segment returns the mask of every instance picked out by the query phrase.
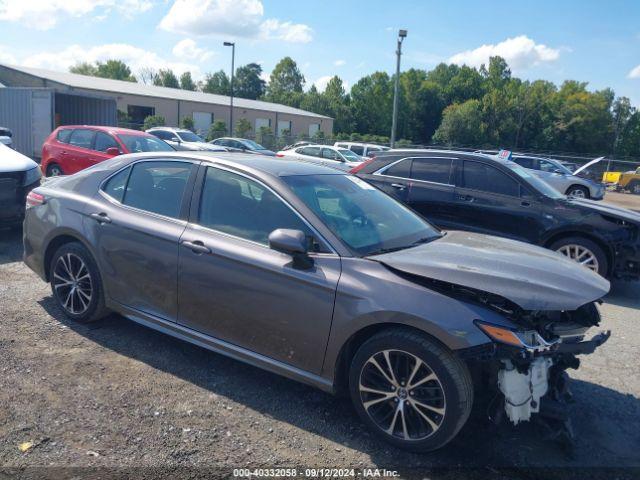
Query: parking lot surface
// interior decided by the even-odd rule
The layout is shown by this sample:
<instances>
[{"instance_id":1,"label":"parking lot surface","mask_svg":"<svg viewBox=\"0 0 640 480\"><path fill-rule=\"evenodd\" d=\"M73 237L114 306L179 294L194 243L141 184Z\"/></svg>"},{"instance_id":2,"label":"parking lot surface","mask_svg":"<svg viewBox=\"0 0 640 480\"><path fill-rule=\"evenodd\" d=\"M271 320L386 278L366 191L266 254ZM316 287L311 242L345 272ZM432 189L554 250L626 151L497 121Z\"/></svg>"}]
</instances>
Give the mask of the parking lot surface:
<instances>
[{"instance_id":1,"label":"parking lot surface","mask_svg":"<svg viewBox=\"0 0 640 480\"><path fill-rule=\"evenodd\" d=\"M640 468L640 374L640 283L615 282L601 309L604 320L601 328L613 330L612 338L594 354L583 358L581 369L569 372L573 379L575 444L574 457L567 456L540 423L529 423L516 427L490 424L483 411L476 411L452 444L435 453L418 455L397 450L374 438L361 424L349 402L144 328L115 314L92 325L78 325L66 319L51 298L49 288L21 262L21 230L0 230L0 467L159 467L173 469L181 467L325 467L384 468L397 470L401 477L440 467L496 472L513 467L566 467L566 473L587 467Z\"/></svg>"}]
</instances>

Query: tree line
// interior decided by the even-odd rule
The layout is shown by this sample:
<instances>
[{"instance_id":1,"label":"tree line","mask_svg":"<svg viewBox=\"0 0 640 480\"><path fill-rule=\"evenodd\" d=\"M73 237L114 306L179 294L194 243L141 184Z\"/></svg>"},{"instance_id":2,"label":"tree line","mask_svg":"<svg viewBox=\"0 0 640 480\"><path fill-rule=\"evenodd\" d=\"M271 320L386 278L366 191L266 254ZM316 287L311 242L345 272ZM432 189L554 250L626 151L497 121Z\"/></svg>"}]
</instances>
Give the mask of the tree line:
<instances>
[{"instance_id":1,"label":"tree line","mask_svg":"<svg viewBox=\"0 0 640 480\"><path fill-rule=\"evenodd\" d=\"M502 57L492 57L488 64L477 68L441 63L431 70L409 69L400 74L398 129L397 137L405 143L547 151L613 155L619 157L636 157L640 155L640 111L625 97L617 97L612 89L589 91L587 82L568 80L558 86L547 80L528 81L515 77ZM293 58L285 57L274 68L267 83L262 78L262 67L255 63L237 67L234 77L234 95L242 98L257 99L284 104L334 118L334 134L340 138L388 140L391 128L394 77L379 71L361 78L347 91L343 81L337 76L332 77L322 93L313 85L305 90L306 80ZM127 65L118 60L110 60L104 63L80 64L70 68L72 72L176 88L226 95L230 93L230 79L223 70L208 74L200 82L194 82L189 71L178 77L170 70L143 69L136 78Z\"/></svg>"}]
</instances>

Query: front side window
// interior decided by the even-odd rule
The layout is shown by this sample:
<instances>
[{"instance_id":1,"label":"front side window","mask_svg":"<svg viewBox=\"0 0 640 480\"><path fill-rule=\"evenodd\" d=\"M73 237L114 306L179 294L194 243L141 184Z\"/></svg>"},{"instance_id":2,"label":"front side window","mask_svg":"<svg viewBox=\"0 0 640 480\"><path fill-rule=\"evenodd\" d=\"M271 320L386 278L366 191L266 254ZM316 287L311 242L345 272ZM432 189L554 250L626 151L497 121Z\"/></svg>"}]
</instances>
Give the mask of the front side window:
<instances>
[{"instance_id":1,"label":"front side window","mask_svg":"<svg viewBox=\"0 0 640 480\"><path fill-rule=\"evenodd\" d=\"M522 157L516 157L513 159L513 163L514 162L521 166L525 168L532 169L536 169L536 166L533 159L532 158Z\"/></svg>"},{"instance_id":2,"label":"front side window","mask_svg":"<svg viewBox=\"0 0 640 480\"><path fill-rule=\"evenodd\" d=\"M313 236L310 229L293 210L272 192L259 183L240 175L213 167L209 167L205 178L200 205L199 218L199 224L205 227L241 238L263 244L268 246L268 235L278 228L302 230L309 240L309 246L313 249Z\"/></svg>"},{"instance_id":3,"label":"front side window","mask_svg":"<svg viewBox=\"0 0 640 480\"><path fill-rule=\"evenodd\" d=\"M95 144L94 148L96 151L105 152L108 148L112 148L114 147L119 149L119 146L116 140L110 135L103 132L96 132Z\"/></svg>"},{"instance_id":4,"label":"front side window","mask_svg":"<svg viewBox=\"0 0 640 480\"><path fill-rule=\"evenodd\" d=\"M82 148L91 149L92 147L95 131L86 129L77 129L73 131L70 137L69 144L78 147Z\"/></svg>"},{"instance_id":5,"label":"front side window","mask_svg":"<svg viewBox=\"0 0 640 480\"><path fill-rule=\"evenodd\" d=\"M357 155L350 150L346 149L338 149L339 153L348 161L353 162L361 162L362 158Z\"/></svg>"},{"instance_id":6,"label":"front side window","mask_svg":"<svg viewBox=\"0 0 640 480\"><path fill-rule=\"evenodd\" d=\"M204 142L204 140L200 137L194 133L190 131L179 131L181 132L177 132L177 134L183 142Z\"/></svg>"},{"instance_id":7,"label":"front side window","mask_svg":"<svg viewBox=\"0 0 640 480\"><path fill-rule=\"evenodd\" d=\"M322 158L330 160L341 161L342 159L336 151L328 148L323 148L322 151Z\"/></svg>"},{"instance_id":8,"label":"front side window","mask_svg":"<svg viewBox=\"0 0 640 480\"><path fill-rule=\"evenodd\" d=\"M518 198L520 190L518 182L513 179L504 173L488 165L479 162L465 161L463 171L462 186L469 189L511 196Z\"/></svg>"},{"instance_id":9,"label":"front side window","mask_svg":"<svg viewBox=\"0 0 640 480\"><path fill-rule=\"evenodd\" d=\"M450 184L450 179L452 160L448 158L418 158L413 160L413 163L411 173L411 178L418 180L444 184Z\"/></svg>"},{"instance_id":10,"label":"front side window","mask_svg":"<svg viewBox=\"0 0 640 480\"><path fill-rule=\"evenodd\" d=\"M297 175L282 177L289 187L319 218L331 231L347 245L363 256L407 248L441 237L439 231L422 218L403 205L361 179L350 175Z\"/></svg>"},{"instance_id":11,"label":"front side window","mask_svg":"<svg viewBox=\"0 0 640 480\"><path fill-rule=\"evenodd\" d=\"M150 162L141 162L134 165L129 178L122 203L129 206L168 217L178 218L186 185L193 167L192 163L165 161L154 161Z\"/></svg>"},{"instance_id":12,"label":"front side window","mask_svg":"<svg viewBox=\"0 0 640 480\"><path fill-rule=\"evenodd\" d=\"M149 152L161 152L168 151L166 152L175 151L172 147L163 141L152 136L140 135L119 135L119 137L130 153Z\"/></svg>"}]
</instances>

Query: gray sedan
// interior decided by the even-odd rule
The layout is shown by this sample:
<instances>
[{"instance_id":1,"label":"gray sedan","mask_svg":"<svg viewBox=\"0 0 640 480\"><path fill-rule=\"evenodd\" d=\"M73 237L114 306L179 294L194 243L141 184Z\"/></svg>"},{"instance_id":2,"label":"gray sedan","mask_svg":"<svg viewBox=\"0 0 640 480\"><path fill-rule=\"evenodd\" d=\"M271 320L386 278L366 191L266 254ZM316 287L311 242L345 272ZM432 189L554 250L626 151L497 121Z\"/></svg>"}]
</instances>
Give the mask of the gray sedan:
<instances>
[{"instance_id":1,"label":"gray sedan","mask_svg":"<svg viewBox=\"0 0 640 480\"><path fill-rule=\"evenodd\" d=\"M604 198L605 192L605 187L602 183L596 182L590 179L584 178L578 176L559 161L552 159L518 155L514 155L512 160L523 167L529 169L534 173L561 193L573 197L600 200Z\"/></svg>"},{"instance_id":2,"label":"gray sedan","mask_svg":"<svg viewBox=\"0 0 640 480\"><path fill-rule=\"evenodd\" d=\"M574 355L590 353L608 338L606 331L587 341L582 337L601 320L595 302L609 291L607 280L557 253L514 241L463 232L442 233L411 210L360 179L331 168L252 155L178 152L119 156L71 176L53 179L29 194L24 229L24 262L51 285L53 297L64 314L79 323L99 320L112 310L148 327L331 392L348 392L361 419L379 436L400 447L418 451L432 450L448 443L464 425L473 406L474 390L495 399L491 404L515 425L550 406L555 415L563 410L567 383L565 368L578 366ZM555 422L554 428L563 429L566 422Z\"/></svg>"}]
</instances>

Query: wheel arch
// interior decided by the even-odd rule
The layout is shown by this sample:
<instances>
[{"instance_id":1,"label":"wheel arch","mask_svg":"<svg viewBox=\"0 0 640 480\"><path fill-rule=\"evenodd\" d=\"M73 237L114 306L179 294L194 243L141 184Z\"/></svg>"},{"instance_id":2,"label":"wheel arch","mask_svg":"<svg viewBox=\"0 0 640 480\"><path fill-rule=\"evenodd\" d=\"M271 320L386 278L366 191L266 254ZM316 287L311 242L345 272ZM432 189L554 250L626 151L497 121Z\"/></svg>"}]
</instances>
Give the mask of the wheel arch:
<instances>
[{"instance_id":1,"label":"wheel arch","mask_svg":"<svg viewBox=\"0 0 640 480\"><path fill-rule=\"evenodd\" d=\"M607 257L608 267L607 275L610 275L615 261L615 257L613 249L607 242L595 235L581 231L569 230L566 230L554 233L545 239L542 246L549 249L552 244L561 239L571 237L579 237L593 242L601 248Z\"/></svg>"},{"instance_id":2,"label":"wheel arch","mask_svg":"<svg viewBox=\"0 0 640 480\"><path fill-rule=\"evenodd\" d=\"M591 197L591 193L589 188L587 186L577 183L572 183L566 188L565 193L566 194L574 188L579 188L585 191L587 195L587 199Z\"/></svg>"},{"instance_id":3,"label":"wheel arch","mask_svg":"<svg viewBox=\"0 0 640 480\"><path fill-rule=\"evenodd\" d=\"M64 245L70 243L79 243L85 247L92 256L97 266L97 261L92 250L77 232L65 230L60 232L59 232L50 239L47 243L43 259L43 271L47 282L50 281L50 266L53 256L58 249Z\"/></svg>"}]
</instances>

